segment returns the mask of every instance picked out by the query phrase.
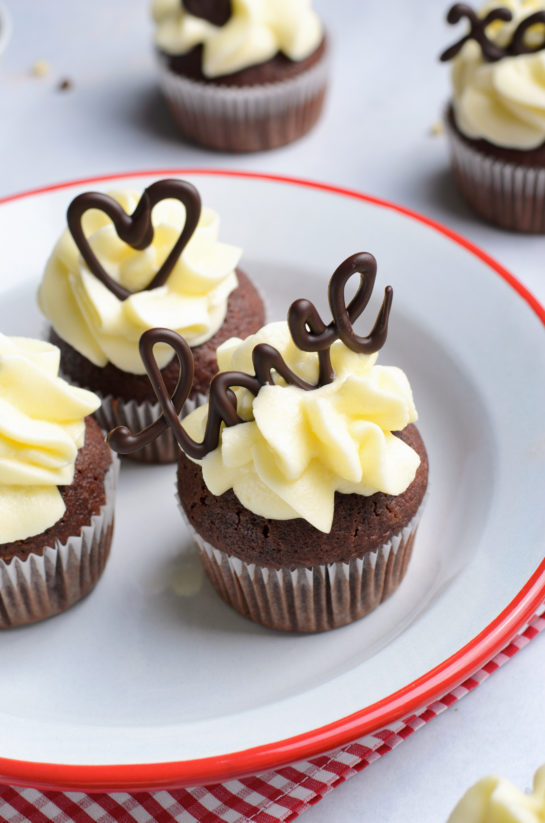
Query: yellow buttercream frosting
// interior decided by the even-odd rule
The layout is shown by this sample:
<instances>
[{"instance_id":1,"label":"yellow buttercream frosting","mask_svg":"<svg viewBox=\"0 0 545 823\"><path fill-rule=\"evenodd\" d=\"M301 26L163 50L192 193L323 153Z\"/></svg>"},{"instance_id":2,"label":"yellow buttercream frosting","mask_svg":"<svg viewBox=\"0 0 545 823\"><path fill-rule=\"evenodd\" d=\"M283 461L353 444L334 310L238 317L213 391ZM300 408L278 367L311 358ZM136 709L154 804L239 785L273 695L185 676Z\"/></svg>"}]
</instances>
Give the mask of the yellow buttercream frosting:
<instances>
[{"instance_id":1,"label":"yellow buttercream frosting","mask_svg":"<svg viewBox=\"0 0 545 823\"><path fill-rule=\"evenodd\" d=\"M504 57L495 62L487 62L483 58L480 46L472 40L465 44L453 61L452 70L453 94L453 105L457 124L462 133L473 139L485 139L494 144L502 147L522 150L535 148L545 142L545 49L532 53ZM487 37L503 49L509 43L517 26L533 13L545 10L545 0L502 0L501 4L488 1L478 13L483 18L489 11L500 6L508 8L512 12L513 20L508 22L494 21L486 30ZM529 44L540 44L545 34L543 23L529 29L526 39Z\"/></svg>"},{"instance_id":2,"label":"yellow buttercream frosting","mask_svg":"<svg viewBox=\"0 0 545 823\"><path fill-rule=\"evenodd\" d=\"M101 400L92 392L72 386L58 376L60 353L56 347L43 341L10 337L0 334L0 544L28 538L44 531L64 516L65 506L57 486L72 484L77 450L84 444L85 418L99 407Z\"/></svg>"},{"instance_id":3,"label":"yellow buttercream frosting","mask_svg":"<svg viewBox=\"0 0 545 823\"><path fill-rule=\"evenodd\" d=\"M542 766L535 774L532 794L526 794L517 789L510 781L496 776L489 776L479 781L466 792L449 817L448 823L542 823L545 819L545 766Z\"/></svg>"},{"instance_id":4,"label":"yellow buttercream frosting","mask_svg":"<svg viewBox=\"0 0 545 823\"><path fill-rule=\"evenodd\" d=\"M259 515L274 519L291 519L301 517L323 532L330 532L333 518L335 492L371 495L379 491L395 495L402 493L413 480L420 460L415 451L393 434L418 419L410 386L403 371L395 367L376 365L377 355L357 354L337 340L330 349L335 378L330 384L308 391L282 383L262 386L255 398L246 389L236 389L239 414L245 422L222 429L220 444L201 461L204 481L213 494L220 495L231 488L245 508ZM301 352L293 343L286 322L271 323L245 340L233 338L218 348L219 371L241 371L252 374L252 350L258 343L268 343L277 348L290 368L308 382L316 383L318 378L317 354ZM208 412L206 404L184 418L183 425L194 439L202 440Z\"/></svg>"},{"instance_id":5,"label":"yellow buttercream frosting","mask_svg":"<svg viewBox=\"0 0 545 823\"><path fill-rule=\"evenodd\" d=\"M238 285L235 269L241 256L241 249L218 241L219 217L212 209L203 208L197 228L175 265L164 285L145 291L177 240L185 222L185 208L179 201L168 199L157 203L152 212L154 235L152 243L142 251L137 251L119 239L112 223L103 212L93 209L84 214L82 224L93 251L110 276L133 294L122 301L92 274L82 257L68 229L63 232L48 261L38 293L39 305L58 335L94 364L103 368L109 361L125 372L144 375L145 369L138 350L140 335L151 327L168 327L183 335L190 346L195 347L211 338L224 322L229 295ZM141 196L135 191L114 191L109 193L129 213L133 212ZM173 353L165 346L158 346L155 352L160 369L166 366Z\"/></svg>"},{"instance_id":6,"label":"yellow buttercream frosting","mask_svg":"<svg viewBox=\"0 0 545 823\"><path fill-rule=\"evenodd\" d=\"M323 37L322 25L318 17L311 7L311 0L232 0L232 15L225 25L218 27L189 13L184 9L181 0L153 0L152 11L156 27L155 42L160 49L169 54L184 54L197 45L203 45L203 60L202 69L205 76L211 78L232 73L269 60L279 52L296 61L305 59L317 48Z\"/></svg>"}]
</instances>

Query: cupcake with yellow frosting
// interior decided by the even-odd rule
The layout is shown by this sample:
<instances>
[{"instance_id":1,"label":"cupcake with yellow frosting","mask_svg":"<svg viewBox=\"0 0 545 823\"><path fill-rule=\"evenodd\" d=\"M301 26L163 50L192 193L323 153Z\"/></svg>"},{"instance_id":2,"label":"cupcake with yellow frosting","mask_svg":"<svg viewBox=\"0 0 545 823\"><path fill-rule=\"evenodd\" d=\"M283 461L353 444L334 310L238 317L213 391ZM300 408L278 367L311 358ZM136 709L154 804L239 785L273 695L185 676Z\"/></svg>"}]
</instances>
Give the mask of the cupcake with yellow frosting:
<instances>
[{"instance_id":1,"label":"cupcake with yellow frosting","mask_svg":"<svg viewBox=\"0 0 545 823\"><path fill-rule=\"evenodd\" d=\"M470 29L440 56L443 61L452 60L452 76L453 94L446 120L454 178L464 198L484 218L504 228L522 232L545 233L545 0L505 0L505 2L487 2L477 13L465 4L456 4L450 9L447 19L453 25L466 17Z\"/></svg>"},{"instance_id":2,"label":"cupcake with yellow frosting","mask_svg":"<svg viewBox=\"0 0 545 823\"><path fill-rule=\"evenodd\" d=\"M89 391L69 385L58 376L60 355L57 348L43 341L7 337L0 334L0 525L0 629L34 622L61 613L88 593L102 574L109 553L113 530L115 485L117 464L98 425L90 416L100 406L100 399Z\"/></svg>"},{"instance_id":3,"label":"cupcake with yellow frosting","mask_svg":"<svg viewBox=\"0 0 545 823\"><path fill-rule=\"evenodd\" d=\"M68 224L48 260L38 294L39 307L51 323L50 341L61 348L61 369L71 382L95 391L103 401L95 416L105 430L121 424L139 428L156 418L159 409L139 352L138 341L144 330L161 325L184 335L194 354L195 376L184 414L206 399L211 378L217 369L215 348L232 335L246 336L262 326L265 311L259 293L238 266L242 250L219 240L219 216L211 208L202 208L197 190L185 180L161 180L141 191L87 192L75 198L68 208ZM173 437L166 431L161 438L132 457L149 462L175 461L178 452ZM157 347L156 356L164 381L173 390L177 379L177 361L168 347Z\"/></svg>"},{"instance_id":4,"label":"cupcake with yellow frosting","mask_svg":"<svg viewBox=\"0 0 545 823\"><path fill-rule=\"evenodd\" d=\"M314 632L334 628L358 619L376 607L400 585L407 568L427 486L428 463L424 444L414 424L417 417L409 382L400 368L376 365L377 353L385 341L392 294L389 288L371 334L362 339L351 326L369 301L377 268L373 256L362 252L347 259L334 273L328 292L333 319L327 326L309 301L297 300L289 310L287 323L271 323L245 340L231 339L218 349L219 372L212 382L209 402L178 422L176 405L162 386L158 392L165 420L172 427L181 450L178 466L178 499L209 577L222 598L243 615L274 629ZM151 376L154 372L152 349L158 342L169 343L177 352L185 376L191 373L190 351L184 342L165 330L151 330L142 339L142 350ZM109 434L112 447L124 454L149 439L150 432L133 433L121 429ZM347 307L344 303L345 284L354 273L361 277L358 292Z\"/></svg>"},{"instance_id":5,"label":"cupcake with yellow frosting","mask_svg":"<svg viewBox=\"0 0 545 823\"><path fill-rule=\"evenodd\" d=\"M326 40L321 22L311 7L312 0L169 0L153 0L152 10L155 23L155 40L162 88L181 133L188 139L203 146L223 151L246 152L270 149L294 141L309 131L319 118L325 97L328 69Z\"/></svg>"}]
</instances>

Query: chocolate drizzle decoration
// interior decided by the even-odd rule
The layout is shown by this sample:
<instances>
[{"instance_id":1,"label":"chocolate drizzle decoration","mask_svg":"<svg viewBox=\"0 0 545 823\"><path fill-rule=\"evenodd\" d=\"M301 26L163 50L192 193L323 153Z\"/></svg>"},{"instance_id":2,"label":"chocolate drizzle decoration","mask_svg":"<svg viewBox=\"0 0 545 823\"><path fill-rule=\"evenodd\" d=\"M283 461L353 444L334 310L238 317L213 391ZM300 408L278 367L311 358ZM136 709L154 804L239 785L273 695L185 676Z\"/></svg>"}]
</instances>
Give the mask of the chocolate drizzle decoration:
<instances>
[{"instance_id":1,"label":"chocolate drizzle decoration","mask_svg":"<svg viewBox=\"0 0 545 823\"><path fill-rule=\"evenodd\" d=\"M149 284L139 291L147 291L165 284L178 259L191 238L197 226L201 211L201 200L197 189L187 181L172 179L164 179L154 183L145 189L133 213L129 216L117 201L108 195L100 192L86 192L76 197L70 204L67 211L68 226L74 240L83 258L90 270L119 300L124 301L133 293L112 278L100 263L91 247L82 227L82 216L90 209L102 210L111 220L120 239L136 250L144 250L153 242L154 232L151 216L154 205L165 199L177 199L185 206L186 216L184 225L176 242L165 260Z\"/></svg>"},{"instance_id":2,"label":"chocolate drizzle decoration","mask_svg":"<svg viewBox=\"0 0 545 823\"><path fill-rule=\"evenodd\" d=\"M190 348L180 335L170 329L149 329L140 338L140 353L151 383L162 409L162 416L140 432L132 434L127 427L119 427L110 432L108 439L112 448L122 454L128 454L149 444L170 426L179 446L190 458L201 459L218 446L222 422L229 427L243 422L237 411L237 399L232 389L236 387L244 388L256 396L262 386L275 384L275 373L287 383L307 391L332 383L335 377L331 362L330 349L335 340L340 340L354 352L370 354L379 350L386 340L393 290L387 285L382 304L372 330L367 337L357 336L352 325L367 306L372 293L376 275L376 260L370 253L357 253L346 259L336 270L330 280L328 292L332 321L326 325L313 304L305 299L294 301L288 312L288 326L295 345L304 352L317 352L319 361L319 376L316 385L305 381L291 370L278 350L269 344L257 343L252 352L253 375L235 371L220 372L211 380L208 416L203 441L199 443L192 439L181 425L179 414L190 393L193 379L193 358ZM180 377L172 397L168 393L152 350L159 342L172 347L178 360ZM347 306L345 300L345 290L348 280L355 274L359 274L360 280L356 293Z\"/></svg>"},{"instance_id":3,"label":"chocolate drizzle decoration","mask_svg":"<svg viewBox=\"0 0 545 823\"><path fill-rule=\"evenodd\" d=\"M479 44L484 60L488 62L495 62L507 56L518 56L539 51L545 48L545 33L541 42L534 46L528 45L525 41L526 32L532 27L538 24L545 24L545 11L538 11L521 21L514 32L511 40L504 49L491 41L486 34L486 28L495 21L510 22L513 16L510 10L501 6L491 10L484 18L480 18L470 6L464 3L456 3L450 9L447 15L447 23L456 24L463 18L468 18L470 29L467 35L444 51L440 56L440 60L445 62L455 57L469 40L473 39Z\"/></svg>"},{"instance_id":4,"label":"chocolate drizzle decoration","mask_svg":"<svg viewBox=\"0 0 545 823\"><path fill-rule=\"evenodd\" d=\"M183 8L190 14L205 20L214 25L220 27L226 24L231 16L232 11L231 6L231 0L183 0Z\"/></svg>"}]
</instances>

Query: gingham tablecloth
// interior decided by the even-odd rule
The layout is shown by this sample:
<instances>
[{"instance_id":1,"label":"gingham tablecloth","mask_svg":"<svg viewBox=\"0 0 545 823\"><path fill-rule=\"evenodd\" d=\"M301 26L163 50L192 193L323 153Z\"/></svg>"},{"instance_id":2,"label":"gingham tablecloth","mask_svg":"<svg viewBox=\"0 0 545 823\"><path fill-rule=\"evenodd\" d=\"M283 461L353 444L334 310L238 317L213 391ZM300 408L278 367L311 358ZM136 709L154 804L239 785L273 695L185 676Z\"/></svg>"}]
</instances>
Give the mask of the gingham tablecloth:
<instances>
[{"instance_id":1,"label":"gingham tablecloth","mask_svg":"<svg viewBox=\"0 0 545 823\"><path fill-rule=\"evenodd\" d=\"M79 792L40 791L35 789L5 786L0 788L0 821L8 823L112 823L117 820L126 823L247 823L288 823L317 802L334 788L389 752L417 730L469 693L501 667L545 628L544 603L534 618L504 649L469 679L424 710L343 747L313 758L258 775L196 788L154 792L98 794L89 795Z\"/></svg>"}]
</instances>

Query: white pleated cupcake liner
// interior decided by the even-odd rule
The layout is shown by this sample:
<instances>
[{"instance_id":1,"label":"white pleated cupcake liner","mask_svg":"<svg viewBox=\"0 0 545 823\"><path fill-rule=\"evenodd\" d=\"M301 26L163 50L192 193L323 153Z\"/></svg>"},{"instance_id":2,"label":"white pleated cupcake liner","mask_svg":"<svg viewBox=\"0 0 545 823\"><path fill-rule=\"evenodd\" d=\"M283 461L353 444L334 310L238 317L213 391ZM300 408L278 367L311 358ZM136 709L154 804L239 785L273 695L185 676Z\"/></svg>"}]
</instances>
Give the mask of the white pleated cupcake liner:
<instances>
[{"instance_id":1,"label":"white pleated cupcake liner","mask_svg":"<svg viewBox=\"0 0 545 823\"><path fill-rule=\"evenodd\" d=\"M127 401L109 395L105 396L99 392L95 392L101 399L102 403L100 408L95 412L94 416L100 426L106 431L110 431L118 426L127 426L132 433L137 433L158 419L162 413L161 404L147 401L139 403L133 400ZM176 440L169 426L155 441L133 453L124 456L136 461L151 463L169 463L177 461L179 450ZM186 401L180 413L180 418L184 417L196 408L208 401L208 394L196 393Z\"/></svg>"},{"instance_id":2,"label":"white pleated cupcake liner","mask_svg":"<svg viewBox=\"0 0 545 823\"><path fill-rule=\"evenodd\" d=\"M115 494L119 464L118 457L112 453L112 463L104 477L105 501L98 513L92 516L89 524L82 527L79 534L72 536L64 543L56 541L55 545L45 548L42 555L30 553L25 560L15 557L8 562L0 558L0 628L10 628L36 622L63 612L90 592L102 574L109 555L113 531Z\"/></svg>"},{"instance_id":3,"label":"white pleated cupcake liner","mask_svg":"<svg viewBox=\"0 0 545 823\"><path fill-rule=\"evenodd\" d=\"M319 117L327 84L329 62L326 52L316 64L292 78L280 82L249 86L221 86L189 79L169 69L163 56L158 55L160 84L181 132L190 140L213 149L238 152L264 150L289 143L309 131Z\"/></svg>"},{"instance_id":4,"label":"white pleated cupcake liner","mask_svg":"<svg viewBox=\"0 0 545 823\"><path fill-rule=\"evenodd\" d=\"M347 562L337 562L293 569L279 569L243 561L213 546L201 537L190 523L178 499L179 507L198 549L204 568L219 595L238 612L256 622L274 629L299 632L318 632L336 628L359 619L373 610L397 589L405 574L412 552L414 539L424 506L425 498L414 517L401 531L386 542L375 552L368 552Z\"/></svg>"},{"instance_id":5,"label":"white pleated cupcake liner","mask_svg":"<svg viewBox=\"0 0 545 823\"><path fill-rule=\"evenodd\" d=\"M545 168L525 166L490 156L468 145L452 127L447 118L446 131L448 137L453 170L457 184L462 194L475 211L487 220L504 228L527 233L545 233Z\"/></svg>"}]
</instances>

